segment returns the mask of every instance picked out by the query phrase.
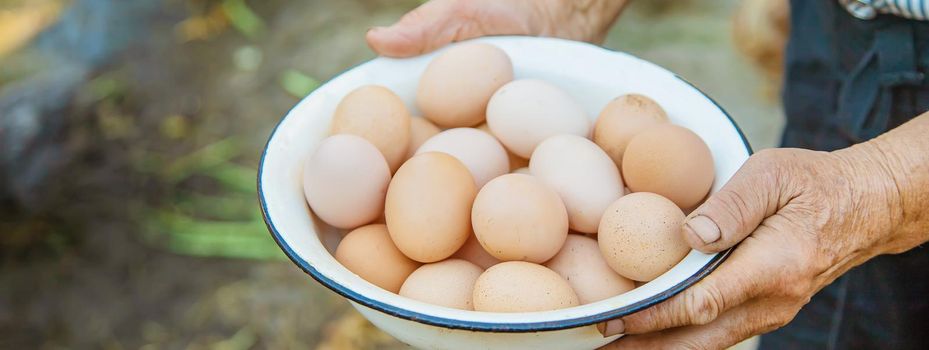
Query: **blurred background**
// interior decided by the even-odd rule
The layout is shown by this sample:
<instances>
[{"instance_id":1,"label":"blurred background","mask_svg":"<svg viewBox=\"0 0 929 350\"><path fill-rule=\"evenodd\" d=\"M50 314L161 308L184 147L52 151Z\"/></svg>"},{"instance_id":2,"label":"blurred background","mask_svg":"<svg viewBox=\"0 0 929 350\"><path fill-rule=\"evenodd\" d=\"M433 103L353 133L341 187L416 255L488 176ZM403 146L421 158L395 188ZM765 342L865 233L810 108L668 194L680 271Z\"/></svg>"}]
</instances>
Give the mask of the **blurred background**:
<instances>
[{"instance_id":1,"label":"blurred background","mask_svg":"<svg viewBox=\"0 0 929 350\"><path fill-rule=\"evenodd\" d=\"M249 349L253 348L386 349L405 347L362 320L341 298L314 282L286 259L268 235L258 211L255 189L257 163L264 143L275 123L301 98L338 73L374 56L362 39L367 27L390 24L422 1L353 0L0 0L0 349ZM613 29L604 46L638 55L678 73L717 100L739 123L755 149L775 146L783 123L778 100L778 84L785 15L783 1L743 1L657 0L633 2Z\"/></svg>"}]
</instances>

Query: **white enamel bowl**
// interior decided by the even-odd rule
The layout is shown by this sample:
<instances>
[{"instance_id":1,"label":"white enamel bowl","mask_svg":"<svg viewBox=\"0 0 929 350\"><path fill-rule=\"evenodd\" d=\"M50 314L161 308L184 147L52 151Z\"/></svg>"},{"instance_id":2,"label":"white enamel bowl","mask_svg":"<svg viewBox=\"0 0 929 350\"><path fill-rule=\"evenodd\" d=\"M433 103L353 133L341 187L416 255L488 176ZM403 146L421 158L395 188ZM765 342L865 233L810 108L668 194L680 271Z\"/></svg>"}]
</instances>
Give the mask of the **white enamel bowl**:
<instances>
[{"instance_id":1,"label":"white enamel bowl","mask_svg":"<svg viewBox=\"0 0 929 350\"><path fill-rule=\"evenodd\" d=\"M632 313L665 300L698 281L722 262L729 252L708 255L693 250L676 266L656 279L630 292L595 303L554 311L512 314L465 311L435 306L404 298L370 284L337 263L332 254L341 236L312 215L304 198L301 182L302 162L327 135L332 113L342 97L360 85L380 84L396 92L416 114L414 98L419 77L435 53L408 59L377 58L353 68L334 78L300 101L280 122L270 137L263 154L258 179L258 194L266 223L273 237L291 260L320 283L350 300L351 304L375 325L403 342L419 348L438 349L591 349L607 344L617 337L603 338L596 329L596 323ZM635 57L584 43L548 38L520 37L489 37L476 40L499 46L512 58L516 78L540 78L560 86L577 100L593 120L607 102L618 95L635 92L650 96L666 109L672 122L693 130L706 141L714 157L716 176L712 191L718 190L748 158L752 151L737 126L719 106L693 86L667 70Z\"/></svg>"}]
</instances>

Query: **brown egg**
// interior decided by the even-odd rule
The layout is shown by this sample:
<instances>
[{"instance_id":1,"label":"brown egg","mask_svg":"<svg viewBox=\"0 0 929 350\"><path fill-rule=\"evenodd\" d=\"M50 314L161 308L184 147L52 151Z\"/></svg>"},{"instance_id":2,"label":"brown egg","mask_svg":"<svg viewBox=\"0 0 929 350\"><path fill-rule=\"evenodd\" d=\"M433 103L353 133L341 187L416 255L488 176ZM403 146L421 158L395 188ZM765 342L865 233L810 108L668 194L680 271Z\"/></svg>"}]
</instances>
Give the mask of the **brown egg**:
<instances>
[{"instance_id":1,"label":"brown egg","mask_svg":"<svg viewBox=\"0 0 929 350\"><path fill-rule=\"evenodd\" d=\"M509 261L495 265L484 272L476 281L473 293L473 302L475 311L498 312L527 312L555 310L579 305L579 301L575 292L567 282L557 273L541 265L519 261Z\"/></svg>"},{"instance_id":2,"label":"brown egg","mask_svg":"<svg viewBox=\"0 0 929 350\"><path fill-rule=\"evenodd\" d=\"M393 172L397 169L405 159L410 140L411 118L410 114L403 102L395 93L385 87L374 85L367 85L352 91L341 100L334 113L331 128L331 134L352 134L360 136L368 140L378 148L384 156Z\"/></svg>"},{"instance_id":3,"label":"brown egg","mask_svg":"<svg viewBox=\"0 0 929 350\"><path fill-rule=\"evenodd\" d=\"M415 156L401 166L390 183L387 191L385 209L386 222L393 240L399 249L410 258L425 263L440 261L452 255L463 245L471 231L470 226L470 213L476 192L474 181L468 169L457 159L447 154L438 152L427 152Z\"/></svg>"},{"instance_id":4,"label":"brown egg","mask_svg":"<svg viewBox=\"0 0 929 350\"><path fill-rule=\"evenodd\" d=\"M581 304L586 304L598 301L624 293L635 288L634 281L621 276L611 269L602 256L596 240L582 235L570 234L560 252L547 262L545 266L560 274L571 286L577 294Z\"/></svg>"},{"instance_id":5,"label":"brown egg","mask_svg":"<svg viewBox=\"0 0 929 350\"><path fill-rule=\"evenodd\" d=\"M498 259L505 261L517 260L538 263L544 262L556 254L563 244L568 233L568 216L564 205L558 194L533 176L521 174L507 174L490 181L480 191L475 199L471 215L471 223L476 236L485 250Z\"/></svg>"},{"instance_id":6,"label":"brown egg","mask_svg":"<svg viewBox=\"0 0 929 350\"><path fill-rule=\"evenodd\" d=\"M411 127L410 142L407 153L406 159L410 158L415 154L417 149L427 140L442 131L439 128L426 119L421 117L413 117L411 120Z\"/></svg>"},{"instance_id":7,"label":"brown egg","mask_svg":"<svg viewBox=\"0 0 929 350\"><path fill-rule=\"evenodd\" d=\"M481 245L474 234L471 234L465 244L451 257L453 258L462 259L471 262L485 270L501 261L489 254Z\"/></svg>"},{"instance_id":8,"label":"brown egg","mask_svg":"<svg viewBox=\"0 0 929 350\"><path fill-rule=\"evenodd\" d=\"M411 273L418 268L420 264L408 258L399 251L392 241L385 225L381 224L372 224L355 229L345 236L336 249L335 258L346 268L367 281L393 293L399 292L404 282Z\"/></svg>"},{"instance_id":9,"label":"brown egg","mask_svg":"<svg viewBox=\"0 0 929 350\"><path fill-rule=\"evenodd\" d=\"M593 141L605 151L619 168L621 165L624 151L632 137L651 126L668 122L667 114L655 101L643 95L637 94L630 94L617 97L608 103L601 112L594 127L593 136Z\"/></svg>"},{"instance_id":10,"label":"brown egg","mask_svg":"<svg viewBox=\"0 0 929 350\"><path fill-rule=\"evenodd\" d=\"M683 212L670 200L657 194L645 192L640 192L623 196L608 207L599 226L598 241L601 252L608 265L620 275L636 281L650 281L667 271L684 258L690 250L681 233L684 217Z\"/></svg>"},{"instance_id":11,"label":"brown egg","mask_svg":"<svg viewBox=\"0 0 929 350\"><path fill-rule=\"evenodd\" d=\"M483 269L474 264L464 260L456 259L449 259L443 261L424 265L413 272L402 285L399 295L435 305L465 310L473 310L472 298L474 285L479 276L483 273Z\"/></svg>"},{"instance_id":12,"label":"brown egg","mask_svg":"<svg viewBox=\"0 0 929 350\"><path fill-rule=\"evenodd\" d=\"M626 149L622 164L622 174L627 186L634 192L653 192L666 197L682 208L692 208L701 202L710 190L715 176L713 158L708 147L699 136L686 128L671 124L662 124L650 128L633 137Z\"/></svg>"},{"instance_id":13,"label":"brown egg","mask_svg":"<svg viewBox=\"0 0 929 350\"><path fill-rule=\"evenodd\" d=\"M326 223L339 228L352 229L371 222L383 213L385 195L390 178L390 170L382 155L375 146L363 138L353 135L333 135L323 140L312 155L307 160L304 166L303 181L304 194L308 203L316 215Z\"/></svg>"},{"instance_id":14,"label":"brown egg","mask_svg":"<svg viewBox=\"0 0 929 350\"><path fill-rule=\"evenodd\" d=\"M518 156L508 149L507 150L507 155L509 162L509 167L511 172L521 168L527 167L529 163L528 159ZM486 122L476 127L476 128L484 131L492 135L493 134Z\"/></svg>"},{"instance_id":15,"label":"brown egg","mask_svg":"<svg viewBox=\"0 0 929 350\"><path fill-rule=\"evenodd\" d=\"M513 66L507 54L493 45L481 43L470 43L453 46L439 55L429 63L419 82L416 101L424 116L441 127L462 127L473 126L483 122L488 101L497 89L513 79Z\"/></svg>"}]
</instances>

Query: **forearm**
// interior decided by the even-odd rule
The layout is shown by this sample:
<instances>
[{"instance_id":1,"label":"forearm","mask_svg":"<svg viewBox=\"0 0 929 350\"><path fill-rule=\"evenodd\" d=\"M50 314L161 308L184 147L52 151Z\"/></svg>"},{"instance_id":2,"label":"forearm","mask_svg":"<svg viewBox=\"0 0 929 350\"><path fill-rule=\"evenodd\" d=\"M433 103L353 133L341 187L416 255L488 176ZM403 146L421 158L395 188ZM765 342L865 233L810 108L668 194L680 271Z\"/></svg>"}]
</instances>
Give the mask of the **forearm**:
<instances>
[{"instance_id":1,"label":"forearm","mask_svg":"<svg viewBox=\"0 0 929 350\"><path fill-rule=\"evenodd\" d=\"M582 33L599 33L592 41L600 43L604 40L609 29L619 16L629 1L625 0L547 0L544 6L538 7L543 11L548 11L547 17L555 19L551 24L559 24L572 23L572 28L546 28L542 30L542 35L549 35L567 30Z\"/></svg>"},{"instance_id":2,"label":"forearm","mask_svg":"<svg viewBox=\"0 0 929 350\"><path fill-rule=\"evenodd\" d=\"M898 201L900 208L891 237L898 242L897 246L892 248L891 252L898 252L910 249L929 240L929 113L925 113L920 116L872 141L883 157L892 174L899 197Z\"/></svg>"},{"instance_id":3,"label":"forearm","mask_svg":"<svg viewBox=\"0 0 929 350\"><path fill-rule=\"evenodd\" d=\"M859 215L871 221L871 225L877 227L870 232L873 236L867 249L872 250L874 254L899 253L929 241L929 112L924 114L870 141L836 152L852 160L850 169L862 180L857 191L860 195L859 201L854 205L867 204L860 210L873 210L876 215Z\"/></svg>"}]
</instances>

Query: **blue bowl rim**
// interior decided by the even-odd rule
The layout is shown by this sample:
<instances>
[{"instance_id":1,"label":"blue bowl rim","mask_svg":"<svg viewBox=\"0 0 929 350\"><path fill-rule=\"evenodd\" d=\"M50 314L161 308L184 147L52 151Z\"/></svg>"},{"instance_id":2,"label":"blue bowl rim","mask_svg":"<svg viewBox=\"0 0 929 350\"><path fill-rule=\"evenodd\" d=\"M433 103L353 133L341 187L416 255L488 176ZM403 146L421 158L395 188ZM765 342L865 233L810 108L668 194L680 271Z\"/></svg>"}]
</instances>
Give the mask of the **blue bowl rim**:
<instances>
[{"instance_id":1,"label":"blue bowl rim","mask_svg":"<svg viewBox=\"0 0 929 350\"><path fill-rule=\"evenodd\" d=\"M444 328L474 331L502 333L518 333L561 330L591 325L628 315L660 303L670 298L699 281L717 268L730 255L732 248L719 253L694 274L668 289L638 302L614 309L592 315L548 322L498 323L469 321L438 317L405 309L367 297L344 286L325 276L304 260L285 242L270 217L261 181L267 152L277 130L290 113L290 110L275 126L266 143L261 156L257 178L257 191L263 219L272 237L288 258L308 275L337 294L364 306L398 318ZM713 99L689 81L674 73L674 77L689 85L711 102L723 113L738 133L749 155L754 153L743 132L729 114ZM334 79L356 67L356 65L329 79ZM602 50L615 51L606 48Z\"/></svg>"}]
</instances>

